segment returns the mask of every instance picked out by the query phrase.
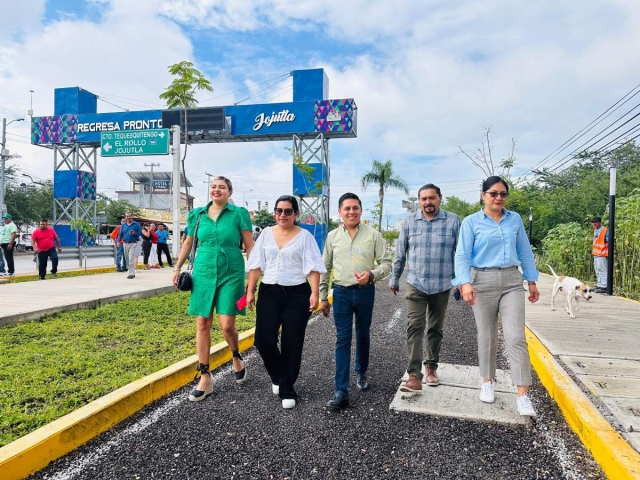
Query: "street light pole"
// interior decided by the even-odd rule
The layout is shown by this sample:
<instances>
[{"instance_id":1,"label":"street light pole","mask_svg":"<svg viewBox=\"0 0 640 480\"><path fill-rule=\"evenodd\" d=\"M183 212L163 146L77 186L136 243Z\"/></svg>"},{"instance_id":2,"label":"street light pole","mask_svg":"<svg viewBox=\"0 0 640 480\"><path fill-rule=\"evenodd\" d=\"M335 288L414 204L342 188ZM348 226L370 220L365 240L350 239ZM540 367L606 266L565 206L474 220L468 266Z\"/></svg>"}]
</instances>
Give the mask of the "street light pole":
<instances>
[{"instance_id":1,"label":"street light pole","mask_svg":"<svg viewBox=\"0 0 640 480\"><path fill-rule=\"evenodd\" d=\"M0 214L3 215L5 214L5 182L6 182L5 175L5 161L9 156L9 152L5 149L6 143L6 127L10 124L16 121L23 121L25 118L16 119L11 121L7 123L6 118L3 118L2 123L2 140L0 150Z\"/></svg>"},{"instance_id":2,"label":"street light pole","mask_svg":"<svg viewBox=\"0 0 640 480\"><path fill-rule=\"evenodd\" d=\"M246 208L248 206L245 203L245 193L252 192L253 192L253 189L249 189L249 190L243 192L242 195L242 206Z\"/></svg>"}]
</instances>

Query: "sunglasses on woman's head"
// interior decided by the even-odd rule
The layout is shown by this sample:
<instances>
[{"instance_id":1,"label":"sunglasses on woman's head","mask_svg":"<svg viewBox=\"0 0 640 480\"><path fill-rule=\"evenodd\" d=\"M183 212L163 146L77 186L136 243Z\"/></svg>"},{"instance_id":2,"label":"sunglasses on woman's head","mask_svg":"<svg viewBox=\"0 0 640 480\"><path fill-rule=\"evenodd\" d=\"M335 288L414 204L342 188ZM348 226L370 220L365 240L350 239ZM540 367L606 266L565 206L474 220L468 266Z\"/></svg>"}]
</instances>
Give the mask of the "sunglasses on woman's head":
<instances>
[{"instance_id":1,"label":"sunglasses on woman's head","mask_svg":"<svg viewBox=\"0 0 640 480\"><path fill-rule=\"evenodd\" d=\"M500 198L505 198L509 196L509 193L507 192L502 192L490 191L486 191L488 192L484 192L484 193L489 195L491 198L495 198L498 196L502 197Z\"/></svg>"},{"instance_id":2,"label":"sunglasses on woman's head","mask_svg":"<svg viewBox=\"0 0 640 480\"><path fill-rule=\"evenodd\" d=\"M294 211L294 209L290 208L283 209L281 208L275 208L274 211L275 215L279 216L283 214L286 216L290 216L293 215Z\"/></svg>"}]
</instances>

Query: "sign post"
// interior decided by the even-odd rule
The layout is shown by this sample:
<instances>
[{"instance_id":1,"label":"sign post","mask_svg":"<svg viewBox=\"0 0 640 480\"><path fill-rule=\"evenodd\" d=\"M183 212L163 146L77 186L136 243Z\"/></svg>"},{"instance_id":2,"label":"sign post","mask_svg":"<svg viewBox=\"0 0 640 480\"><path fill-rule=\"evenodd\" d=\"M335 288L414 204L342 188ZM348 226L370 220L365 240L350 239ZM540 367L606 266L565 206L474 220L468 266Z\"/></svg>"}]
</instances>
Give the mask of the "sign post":
<instances>
[{"instance_id":1,"label":"sign post","mask_svg":"<svg viewBox=\"0 0 640 480\"><path fill-rule=\"evenodd\" d=\"M100 132L101 146L100 152L102 157L134 156L139 155L169 155L169 149L170 137L168 129L150 129L146 130L110 131Z\"/></svg>"},{"instance_id":2,"label":"sign post","mask_svg":"<svg viewBox=\"0 0 640 480\"><path fill-rule=\"evenodd\" d=\"M180 247L180 196L181 186L180 163L180 126L175 124L172 128L173 150L173 168L172 183L173 187L172 196L173 224L172 256L177 263Z\"/></svg>"}]
</instances>

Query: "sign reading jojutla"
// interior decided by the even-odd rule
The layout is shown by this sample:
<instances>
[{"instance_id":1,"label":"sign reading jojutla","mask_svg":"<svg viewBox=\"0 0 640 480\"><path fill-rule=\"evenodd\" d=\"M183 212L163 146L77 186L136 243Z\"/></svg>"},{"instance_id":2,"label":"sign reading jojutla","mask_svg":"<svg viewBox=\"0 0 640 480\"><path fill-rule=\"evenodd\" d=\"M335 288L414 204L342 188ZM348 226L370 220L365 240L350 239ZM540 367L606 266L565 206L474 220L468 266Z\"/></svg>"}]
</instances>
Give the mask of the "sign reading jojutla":
<instances>
[{"instance_id":1,"label":"sign reading jojutla","mask_svg":"<svg viewBox=\"0 0 640 480\"><path fill-rule=\"evenodd\" d=\"M101 132L101 156L108 157L142 155L165 155L169 154L169 146L170 140L169 129L148 129L146 130L112 131Z\"/></svg>"}]
</instances>

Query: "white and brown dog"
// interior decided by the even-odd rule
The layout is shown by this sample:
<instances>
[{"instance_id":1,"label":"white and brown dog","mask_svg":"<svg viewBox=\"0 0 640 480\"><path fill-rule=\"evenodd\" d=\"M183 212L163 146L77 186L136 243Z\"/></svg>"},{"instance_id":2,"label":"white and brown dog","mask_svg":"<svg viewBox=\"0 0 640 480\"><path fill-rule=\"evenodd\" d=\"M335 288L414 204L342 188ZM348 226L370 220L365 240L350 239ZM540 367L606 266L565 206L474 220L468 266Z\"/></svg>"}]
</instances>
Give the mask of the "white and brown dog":
<instances>
[{"instance_id":1,"label":"white and brown dog","mask_svg":"<svg viewBox=\"0 0 640 480\"><path fill-rule=\"evenodd\" d=\"M551 310L555 312L554 304L554 300L559 291L565 292L566 296L565 308L571 319L575 319L574 311L579 311L579 299L581 297L588 301L592 298L591 292L591 288L576 278L563 276L558 276L550 265L547 264L547 266L555 277L555 280L552 291L551 306Z\"/></svg>"}]
</instances>

